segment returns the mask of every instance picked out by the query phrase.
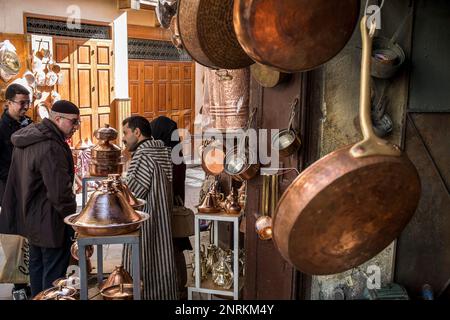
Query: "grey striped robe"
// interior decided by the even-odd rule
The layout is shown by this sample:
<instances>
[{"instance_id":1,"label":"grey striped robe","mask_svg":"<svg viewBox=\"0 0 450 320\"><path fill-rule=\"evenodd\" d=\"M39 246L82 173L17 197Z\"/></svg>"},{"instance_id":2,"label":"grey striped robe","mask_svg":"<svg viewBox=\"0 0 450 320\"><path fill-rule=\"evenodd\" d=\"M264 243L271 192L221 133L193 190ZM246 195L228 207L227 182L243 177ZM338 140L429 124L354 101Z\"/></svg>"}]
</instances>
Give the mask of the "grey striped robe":
<instances>
[{"instance_id":1,"label":"grey striped robe","mask_svg":"<svg viewBox=\"0 0 450 320\"><path fill-rule=\"evenodd\" d=\"M171 188L172 170L168 148L157 146L160 141L146 140L139 145L132 158L126 178L127 183L130 189L138 197L147 201L143 211L150 214L150 219L143 223L141 230L141 267L144 286L143 299L150 300L170 300L177 299L177 283L173 249L171 225ZM123 262L126 269L131 271L131 247L125 244L123 254ZM160 164L163 158L165 163L170 162L170 166Z\"/></svg>"}]
</instances>

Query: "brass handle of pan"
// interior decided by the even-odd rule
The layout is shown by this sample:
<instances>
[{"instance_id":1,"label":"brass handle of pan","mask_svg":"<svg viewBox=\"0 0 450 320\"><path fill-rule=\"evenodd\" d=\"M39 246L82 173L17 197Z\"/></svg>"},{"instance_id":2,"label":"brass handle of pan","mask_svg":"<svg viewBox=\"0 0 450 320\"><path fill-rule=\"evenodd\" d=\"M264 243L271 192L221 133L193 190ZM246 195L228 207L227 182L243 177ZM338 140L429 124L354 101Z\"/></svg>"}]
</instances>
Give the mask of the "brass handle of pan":
<instances>
[{"instance_id":1,"label":"brass handle of pan","mask_svg":"<svg viewBox=\"0 0 450 320\"><path fill-rule=\"evenodd\" d=\"M356 158L371 156L400 156L401 152L398 147L381 138L377 137L373 131L370 110L370 82L371 60L373 39L376 29L376 23L374 18L369 31L366 26L368 17L364 15L360 25L362 40L362 49L361 76L360 99L360 123L364 139L360 142L354 145L350 150L351 155Z\"/></svg>"}]
</instances>

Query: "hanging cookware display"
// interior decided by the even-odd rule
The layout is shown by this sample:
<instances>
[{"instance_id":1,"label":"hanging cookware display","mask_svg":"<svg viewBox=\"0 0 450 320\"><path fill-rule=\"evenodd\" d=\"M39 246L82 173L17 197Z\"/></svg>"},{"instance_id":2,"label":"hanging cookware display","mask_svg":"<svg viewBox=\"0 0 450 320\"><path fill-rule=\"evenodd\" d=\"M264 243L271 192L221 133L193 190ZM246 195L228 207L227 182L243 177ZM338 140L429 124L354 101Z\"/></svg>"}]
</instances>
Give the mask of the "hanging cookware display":
<instances>
[{"instance_id":1,"label":"hanging cookware display","mask_svg":"<svg viewBox=\"0 0 450 320\"><path fill-rule=\"evenodd\" d=\"M136 198L135 196L128 187L126 183L121 179L121 175L119 174L109 174L108 176L108 180L111 180L116 188L125 195L125 197L130 205L136 210L141 210L145 207L146 201L142 199Z\"/></svg>"},{"instance_id":2,"label":"hanging cookware display","mask_svg":"<svg viewBox=\"0 0 450 320\"><path fill-rule=\"evenodd\" d=\"M376 29L375 22L372 22L369 34L366 26L367 16L361 22L363 49L361 73L360 120L364 140L359 143L341 148L320 159L300 174L284 193L277 207L273 222L275 243L282 256L299 270L307 274L322 275L339 273L360 265L380 252L397 237L409 221L417 208L421 190L420 180L416 169L407 156L397 147L377 137L373 132L370 117L370 70L372 43L372 38Z\"/></svg>"},{"instance_id":3,"label":"hanging cookware display","mask_svg":"<svg viewBox=\"0 0 450 320\"><path fill-rule=\"evenodd\" d=\"M94 252L94 246L92 245L88 245L86 246L85 247L86 267L86 269L88 274L92 272L93 268L92 263L90 258L91 258ZM70 249L71 255L76 261L79 261L79 250L77 241L75 241L72 245Z\"/></svg>"},{"instance_id":4,"label":"hanging cookware display","mask_svg":"<svg viewBox=\"0 0 450 320\"><path fill-rule=\"evenodd\" d=\"M279 84L286 81L291 76L287 73L281 72L274 69L268 66L259 63L255 63L250 66L251 74L254 79L263 87L267 88L271 88L275 87Z\"/></svg>"},{"instance_id":5,"label":"hanging cookware display","mask_svg":"<svg viewBox=\"0 0 450 320\"><path fill-rule=\"evenodd\" d=\"M216 140L205 140L200 150L201 162L202 167L205 172L210 175L217 176L223 172L224 168L225 150L224 152L225 147L220 141Z\"/></svg>"},{"instance_id":6,"label":"hanging cookware display","mask_svg":"<svg viewBox=\"0 0 450 320\"><path fill-rule=\"evenodd\" d=\"M299 102L299 98L298 97L294 99L291 105L290 117L289 122L288 128L280 131L272 137L272 150L277 150L280 157L288 157L293 154L297 152L301 146L301 140L296 132L293 128L293 124L295 117L297 113L296 108Z\"/></svg>"},{"instance_id":7,"label":"hanging cookware display","mask_svg":"<svg viewBox=\"0 0 450 320\"><path fill-rule=\"evenodd\" d=\"M246 67L252 64L253 62L242 49L236 37L233 27L233 0L179 0L178 7L178 28L183 46L192 58L199 63L207 67L215 69L238 69Z\"/></svg>"},{"instance_id":8,"label":"hanging cookware display","mask_svg":"<svg viewBox=\"0 0 450 320\"><path fill-rule=\"evenodd\" d=\"M99 143L91 149L91 161L89 165L90 175L95 176L107 176L108 174L121 173L123 168L123 163L121 163L121 149L109 141L115 140L118 135L118 131L106 124L103 127L98 129L94 132L94 136L99 140Z\"/></svg>"},{"instance_id":9,"label":"hanging cookware display","mask_svg":"<svg viewBox=\"0 0 450 320\"><path fill-rule=\"evenodd\" d=\"M139 228L142 223L150 217L147 213L136 211L132 208L123 194L116 188L111 180L104 180L101 187L92 194L87 204L80 213L67 216L64 220L67 224L71 225L77 232L87 235L96 236L109 236L123 234L132 232Z\"/></svg>"},{"instance_id":10,"label":"hanging cookware display","mask_svg":"<svg viewBox=\"0 0 450 320\"><path fill-rule=\"evenodd\" d=\"M397 43L397 39L405 24L412 15L414 9L411 9L406 15L391 38L389 39L385 37L374 37L373 42L373 46L371 70L371 75L376 78L384 79L388 79L394 76L399 70L406 60L406 56L404 51L401 46Z\"/></svg>"},{"instance_id":11,"label":"hanging cookware display","mask_svg":"<svg viewBox=\"0 0 450 320\"><path fill-rule=\"evenodd\" d=\"M226 153L224 161L224 172L231 176L233 179L241 182L252 179L259 172L260 166L257 156L256 146L251 144L249 140L249 135L245 133L240 139L237 145ZM254 108L251 113L246 127L246 131L249 129L256 114L256 108Z\"/></svg>"},{"instance_id":12,"label":"hanging cookware display","mask_svg":"<svg viewBox=\"0 0 450 320\"><path fill-rule=\"evenodd\" d=\"M339 53L344 47L350 38L355 28L359 14L360 6L360 0L342 0L338 1L322 0L317 0L313 2L306 0L235 0L233 17L234 21L234 28L239 42L246 53L255 61L281 71L294 73L313 69L325 63Z\"/></svg>"}]
</instances>

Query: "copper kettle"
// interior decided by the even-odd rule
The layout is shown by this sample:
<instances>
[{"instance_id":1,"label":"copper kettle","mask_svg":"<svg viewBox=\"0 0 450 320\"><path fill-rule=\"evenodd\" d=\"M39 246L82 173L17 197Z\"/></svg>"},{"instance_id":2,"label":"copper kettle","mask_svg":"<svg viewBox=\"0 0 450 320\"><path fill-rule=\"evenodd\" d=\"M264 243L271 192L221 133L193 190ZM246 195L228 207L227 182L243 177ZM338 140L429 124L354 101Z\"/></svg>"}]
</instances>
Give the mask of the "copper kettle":
<instances>
[{"instance_id":1,"label":"copper kettle","mask_svg":"<svg viewBox=\"0 0 450 320\"><path fill-rule=\"evenodd\" d=\"M124 183L122 179L120 174L109 174L107 179L113 181L114 186L125 195L125 197L130 205L136 210L142 210L146 203L146 201L145 200L136 198L134 194L131 192L126 183Z\"/></svg>"},{"instance_id":2,"label":"copper kettle","mask_svg":"<svg viewBox=\"0 0 450 320\"><path fill-rule=\"evenodd\" d=\"M112 180L104 180L101 187L92 194L87 204L83 209L80 214L75 214L67 216L64 220L67 224L71 225L77 232L88 235L95 236L109 236L129 233L139 228L141 223L150 217L147 213L136 211L131 207L123 193L117 190Z\"/></svg>"},{"instance_id":3,"label":"copper kettle","mask_svg":"<svg viewBox=\"0 0 450 320\"><path fill-rule=\"evenodd\" d=\"M234 188L233 187L230 193L227 197L227 202L225 206L225 210L227 214L239 215L241 211L241 208L238 202L238 197L236 192Z\"/></svg>"}]
</instances>

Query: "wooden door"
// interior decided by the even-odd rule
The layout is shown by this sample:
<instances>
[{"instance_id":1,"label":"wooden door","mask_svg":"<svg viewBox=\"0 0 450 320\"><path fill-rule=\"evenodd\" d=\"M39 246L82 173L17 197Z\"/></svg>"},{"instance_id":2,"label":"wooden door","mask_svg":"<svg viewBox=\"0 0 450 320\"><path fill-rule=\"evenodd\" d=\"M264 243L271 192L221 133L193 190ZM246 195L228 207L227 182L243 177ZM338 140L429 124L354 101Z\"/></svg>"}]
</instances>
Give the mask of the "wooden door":
<instances>
[{"instance_id":1,"label":"wooden door","mask_svg":"<svg viewBox=\"0 0 450 320\"><path fill-rule=\"evenodd\" d=\"M79 107L82 121L80 129L73 137L73 143L75 144L82 139L89 138L94 141L93 134L95 130L107 123L116 126L110 117L114 90L113 83L113 69L111 41L83 40L73 40L73 62L72 66L73 74L71 78L74 84L72 101Z\"/></svg>"},{"instance_id":2,"label":"wooden door","mask_svg":"<svg viewBox=\"0 0 450 320\"><path fill-rule=\"evenodd\" d=\"M129 90L131 101L131 115L141 115L150 120L160 116L166 116L177 122L179 128L185 128L193 132L193 118L195 113L194 94L195 87L194 70L194 64L190 62L175 62L143 60L129 60Z\"/></svg>"}]
</instances>

